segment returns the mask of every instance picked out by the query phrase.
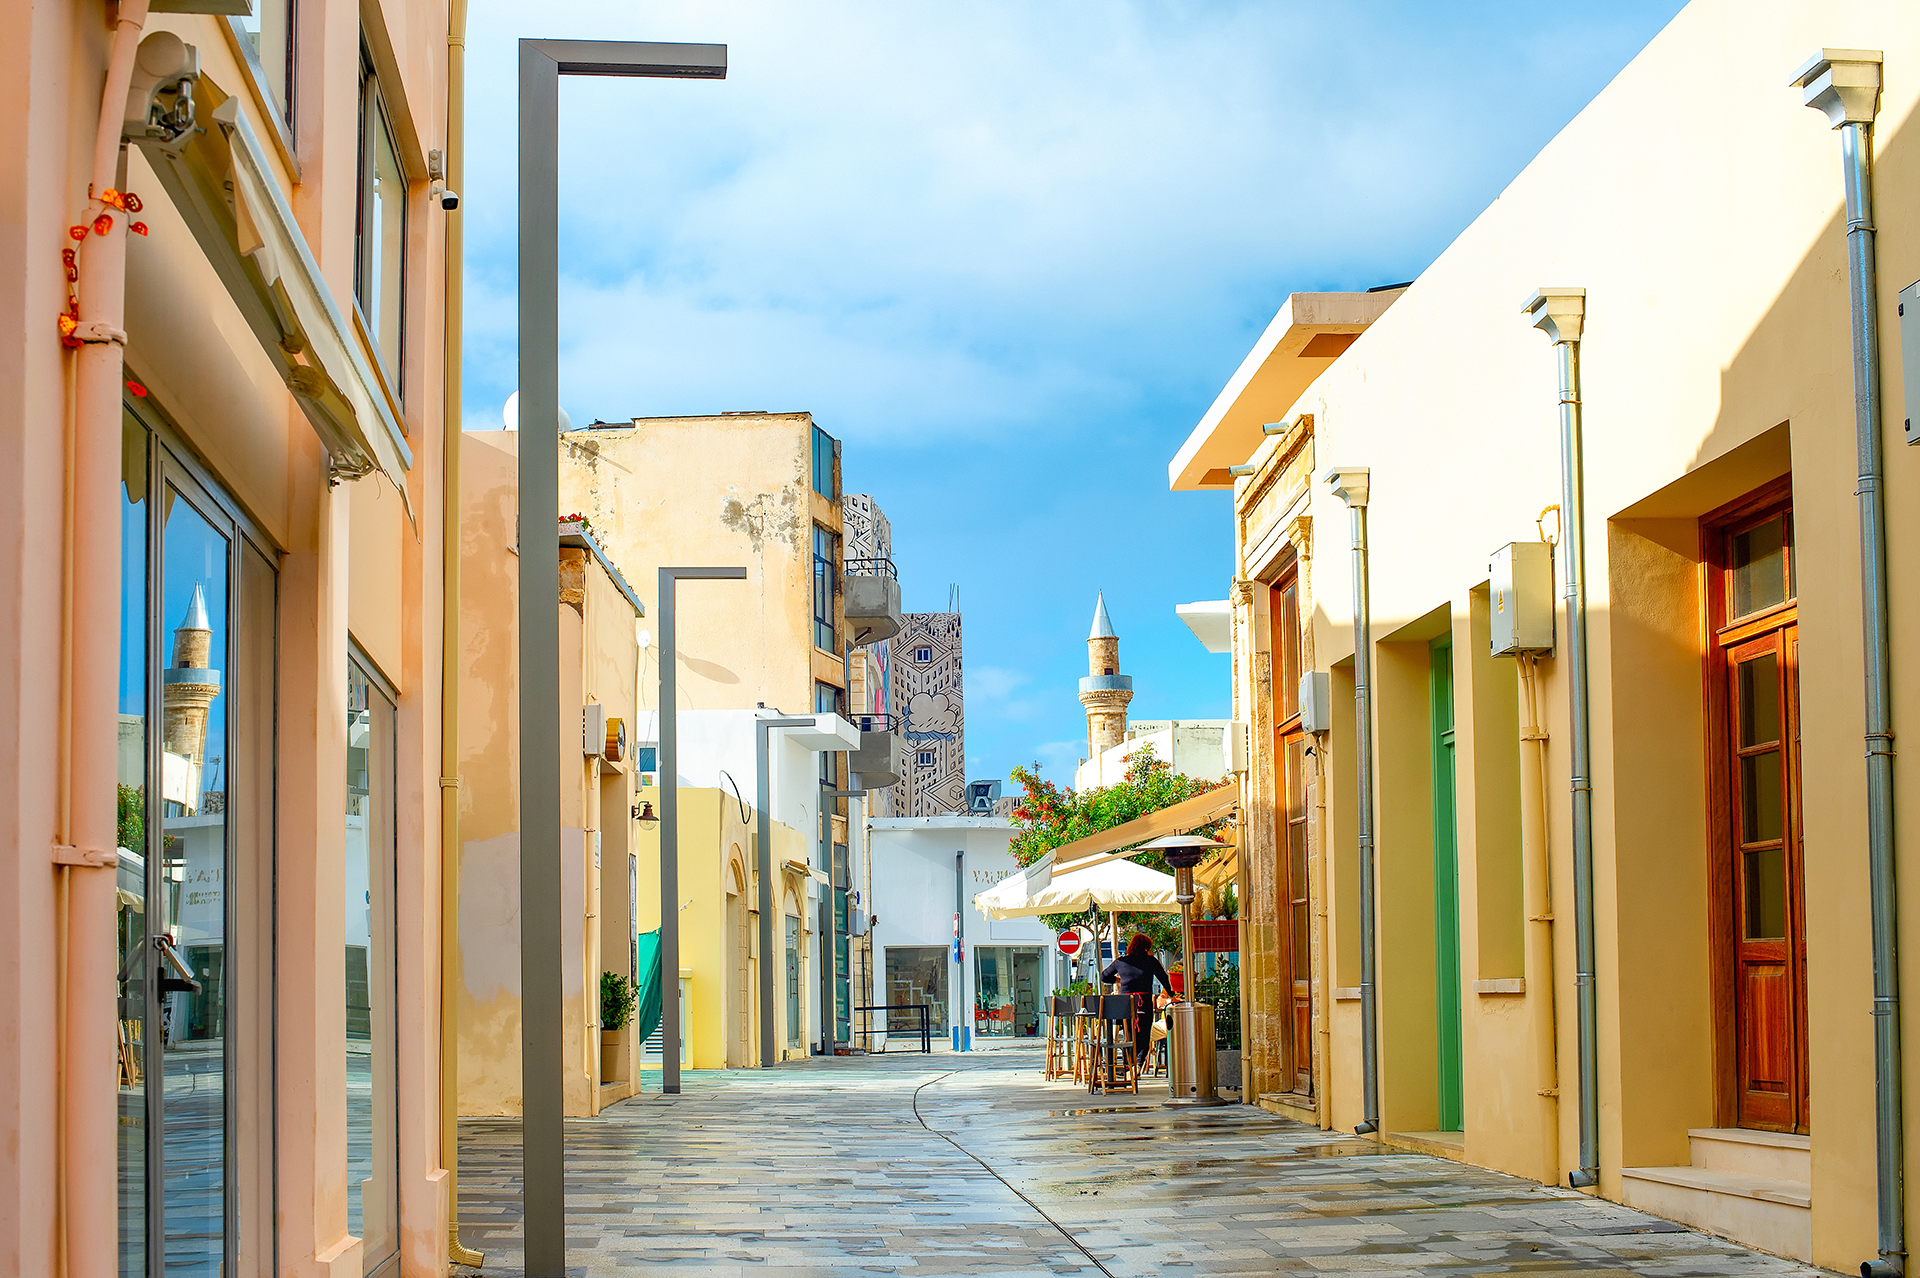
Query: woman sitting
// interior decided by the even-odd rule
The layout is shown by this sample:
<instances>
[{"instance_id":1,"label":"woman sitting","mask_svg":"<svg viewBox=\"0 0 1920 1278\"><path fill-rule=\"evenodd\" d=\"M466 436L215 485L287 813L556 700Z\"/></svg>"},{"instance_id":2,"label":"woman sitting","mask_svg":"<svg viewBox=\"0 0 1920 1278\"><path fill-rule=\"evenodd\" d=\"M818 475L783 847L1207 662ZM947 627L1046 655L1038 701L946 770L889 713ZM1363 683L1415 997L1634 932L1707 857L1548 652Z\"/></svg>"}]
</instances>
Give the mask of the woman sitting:
<instances>
[{"instance_id":1,"label":"woman sitting","mask_svg":"<svg viewBox=\"0 0 1920 1278\"><path fill-rule=\"evenodd\" d=\"M1137 1060L1144 1062L1150 1043L1153 986L1156 980L1163 989L1171 991L1171 982L1163 966L1152 952L1150 939L1144 933L1136 933L1130 940L1126 953L1113 961L1102 973L1102 980L1111 983L1117 982L1121 993L1135 995L1134 1035Z\"/></svg>"}]
</instances>

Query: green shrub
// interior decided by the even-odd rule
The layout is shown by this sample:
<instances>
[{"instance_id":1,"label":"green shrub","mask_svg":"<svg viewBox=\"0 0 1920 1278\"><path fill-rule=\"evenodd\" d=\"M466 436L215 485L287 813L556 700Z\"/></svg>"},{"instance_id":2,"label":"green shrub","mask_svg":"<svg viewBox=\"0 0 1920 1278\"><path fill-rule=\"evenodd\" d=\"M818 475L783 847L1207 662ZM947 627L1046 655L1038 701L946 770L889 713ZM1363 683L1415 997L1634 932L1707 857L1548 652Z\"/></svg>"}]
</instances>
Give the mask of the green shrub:
<instances>
[{"instance_id":1,"label":"green shrub","mask_svg":"<svg viewBox=\"0 0 1920 1278\"><path fill-rule=\"evenodd\" d=\"M638 986L622 973L603 971L600 978L600 1020L603 1031L617 1031L623 1029L631 1018L637 1004Z\"/></svg>"},{"instance_id":2,"label":"green shrub","mask_svg":"<svg viewBox=\"0 0 1920 1278\"><path fill-rule=\"evenodd\" d=\"M1216 1046L1224 1051L1240 1049L1240 992L1239 969L1236 963L1220 962L1212 973L1203 975L1198 982L1199 1001L1214 1006Z\"/></svg>"}]
</instances>

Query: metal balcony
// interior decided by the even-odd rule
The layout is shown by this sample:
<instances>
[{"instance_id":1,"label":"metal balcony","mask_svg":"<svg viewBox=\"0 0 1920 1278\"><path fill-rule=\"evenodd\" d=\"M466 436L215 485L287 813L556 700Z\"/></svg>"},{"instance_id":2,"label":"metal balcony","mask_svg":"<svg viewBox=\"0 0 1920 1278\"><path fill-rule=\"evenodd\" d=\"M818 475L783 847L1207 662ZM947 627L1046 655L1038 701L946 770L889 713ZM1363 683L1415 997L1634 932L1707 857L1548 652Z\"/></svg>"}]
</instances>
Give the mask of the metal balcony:
<instances>
[{"instance_id":1,"label":"metal balcony","mask_svg":"<svg viewBox=\"0 0 1920 1278\"><path fill-rule=\"evenodd\" d=\"M901 749L894 716L886 714L853 715L854 721L861 727L861 745L859 750L850 753L849 768L855 779L854 788L871 790L889 788L899 781L901 773Z\"/></svg>"},{"instance_id":2,"label":"metal balcony","mask_svg":"<svg viewBox=\"0 0 1920 1278\"><path fill-rule=\"evenodd\" d=\"M899 633L903 625L900 587L895 566L890 559L849 559L844 564L844 616L853 645L862 646L888 639Z\"/></svg>"}]
</instances>

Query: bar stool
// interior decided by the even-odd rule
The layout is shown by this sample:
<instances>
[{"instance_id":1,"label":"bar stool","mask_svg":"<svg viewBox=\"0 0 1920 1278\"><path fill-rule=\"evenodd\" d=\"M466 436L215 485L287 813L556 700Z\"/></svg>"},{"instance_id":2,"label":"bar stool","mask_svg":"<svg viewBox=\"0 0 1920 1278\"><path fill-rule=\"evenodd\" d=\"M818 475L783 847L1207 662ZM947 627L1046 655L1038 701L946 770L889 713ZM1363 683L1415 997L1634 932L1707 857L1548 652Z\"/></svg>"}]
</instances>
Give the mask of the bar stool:
<instances>
[{"instance_id":1,"label":"bar stool","mask_svg":"<svg viewBox=\"0 0 1920 1278\"><path fill-rule=\"evenodd\" d=\"M1099 1040L1089 1091L1112 1091L1124 1088L1138 1094L1138 1066L1134 1037L1136 995L1114 994L1100 997Z\"/></svg>"},{"instance_id":2,"label":"bar stool","mask_svg":"<svg viewBox=\"0 0 1920 1278\"><path fill-rule=\"evenodd\" d=\"M1074 1020L1071 1000L1063 996L1052 996L1049 1001L1044 1078L1049 1082L1073 1074L1073 1038Z\"/></svg>"},{"instance_id":3,"label":"bar stool","mask_svg":"<svg viewBox=\"0 0 1920 1278\"><path fill-rule=\"evenodd\" d=\"M1076 1083L1091 1085L1098 1038L1100 995L1083 995L1071 1000L1074 1005L1073 1077Z\"/></svg>"}]
</instances>

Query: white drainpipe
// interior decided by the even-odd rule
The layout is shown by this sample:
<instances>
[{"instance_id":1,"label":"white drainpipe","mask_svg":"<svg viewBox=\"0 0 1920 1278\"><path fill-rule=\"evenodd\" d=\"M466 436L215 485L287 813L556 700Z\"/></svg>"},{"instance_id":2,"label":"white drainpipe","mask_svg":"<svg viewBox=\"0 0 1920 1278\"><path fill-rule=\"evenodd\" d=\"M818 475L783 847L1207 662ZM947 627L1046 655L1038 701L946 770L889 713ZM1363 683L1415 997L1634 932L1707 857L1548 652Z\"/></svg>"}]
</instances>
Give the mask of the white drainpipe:
<instances>
[{"instance_id":1,"label":"white drainpipe","mask_svg":"<svg viewBox=\"0 0 1920 1278\"><path fill-rule=\"evenodd\" d=\"M1559 401L1563 490L1565 587L1570 685L1570 748L1576 963L1577 1062L1579 1115L1578 1167L1567 1177L1572 1188L1593 1188L1599 1181L1597 1066L1597 1019L1588 639L1585 581L1585 529L1580 354L1585 304L1585 289L1539 289L1523 308L1552 340L1559 357Z\"/></svg>"},{"instance_id":2,"label":"white drainpipe","mask_svg":"<svg viewBox=\"0 0 1920 1278\"><path fill-rule=\"evenodd\" d=\"M1861 1264L1862 1275L1890 1277L1904 1273L1905 1243L1904 1145L1896 887L1894 861L1893 724L1888 674L1890 659L1882 447L1875 240L1871 191L1871 131L1879 103L1882 55L1879 51L1824 49L1802 66L1792 84L1803 89L1806 104L1822 111L1841 136L1848 251L1862 581L1868 857L1874 995L1877 1186L1879 1260Z\"/></svg>"},{"instance_id":3,"label":"white drainpipe","mask_svg":"<svg viewBox=\"0 0 1920 1278\"><path fill-rule=\"evenodd\" d=\"M1362 467L1332 467L1326 474L1326 481L1350 508L1353 558L1353 632L1356 714L1357 825L1360 878L1359 891L1363 1074L1363 1121L1354 1129L1358 1135L1376 1134L1380 1129L1376 960L1376 908L1374 811L1373 704L1371 684L1370 579L1366 515L1370 496L1370 469Z\"/></svg>"}]
</instances>

